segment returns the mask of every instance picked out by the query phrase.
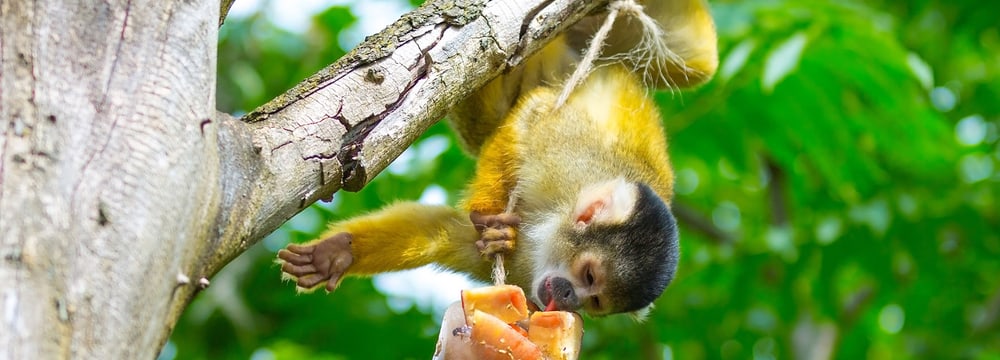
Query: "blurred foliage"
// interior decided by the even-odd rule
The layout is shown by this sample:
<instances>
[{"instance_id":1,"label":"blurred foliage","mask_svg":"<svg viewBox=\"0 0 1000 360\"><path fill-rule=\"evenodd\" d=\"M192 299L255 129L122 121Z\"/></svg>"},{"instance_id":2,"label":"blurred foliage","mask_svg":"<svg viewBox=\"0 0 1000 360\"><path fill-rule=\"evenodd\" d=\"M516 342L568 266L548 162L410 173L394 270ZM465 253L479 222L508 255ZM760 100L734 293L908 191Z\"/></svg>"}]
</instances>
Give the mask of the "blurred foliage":
<instances>
[{"instance_id":1,"label":"blurred foliage","mask_svg":"<svg viewBox=\"0 0 1000 360\"><path fill-rule=\"evenodd\" d=\"M996 203L1000 192L1000 29L996 20L1000 3L973 1L712 1L720 37L721 70L715 80L696 91L656 93L664 114L677 180L675 205L681 219L683 255L679 276L661 299L648 321L637 325L623 316L587 320L584 359L682 358L947 358L1000 359L1000 214ZM348 279L335 294L295 295L292 285L280 282L273 252L289 241L308 241L330 220L349 217L399 199L418 199L429 188L442 188L453 203L471 174L473 162L460 152L446 126L435 125L412 149L360 193L338 193L333 203L315 205L227 267L189 307L161 357L184 359L343 359L428 358L432 354L438 320L425 309L392 307L367 279ZM317 15L306 34L294 34L277 29L262 15L227 20L219 36L219 109L240 114L259 105L343 54L337 35L358 20L348 7L335 7Z\"/></svg>"}]
</instances>

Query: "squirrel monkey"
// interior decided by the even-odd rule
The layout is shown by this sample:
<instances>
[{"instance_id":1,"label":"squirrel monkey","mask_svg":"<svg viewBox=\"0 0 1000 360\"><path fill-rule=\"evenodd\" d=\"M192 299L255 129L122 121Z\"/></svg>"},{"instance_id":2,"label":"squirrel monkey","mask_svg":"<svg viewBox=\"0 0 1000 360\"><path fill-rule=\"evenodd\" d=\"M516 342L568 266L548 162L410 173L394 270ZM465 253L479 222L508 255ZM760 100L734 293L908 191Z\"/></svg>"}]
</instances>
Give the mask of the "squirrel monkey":
<instances>
[{"instance_id":1,"label":"squirrel monkey","mask_svg":"<svg viewBox=\"0 0 1000 360\"><path fill-rule=\"evenodd\" d=\"M541 308L586 312L594 316L646 310L672 280L679 257L677 225L669 207L673 194L673 175L666 152L667 146L659 111L634 72L649 75L653 86L695 86L709 79L717 67L716 33L704 0L645 1L645 11L658 21L673 56L621 64L601 64L575 89L562 106L554 108L562 86L605 14L593 14L511 71L491 81L454 108L449 119L467 151L479 157L475 176L458 208L402 202L376 212L334 224L320 238L303 245L291 244L278 253L284 277L294 279L299 289L336 288L345 275L367 275L434 264L488 282L493 264L487 255L503 251L510 282L525 289ZM637 46L644 31L638 21L619 21L610 34L604 54L624 54Z\"/></svg>"}]
</instances>

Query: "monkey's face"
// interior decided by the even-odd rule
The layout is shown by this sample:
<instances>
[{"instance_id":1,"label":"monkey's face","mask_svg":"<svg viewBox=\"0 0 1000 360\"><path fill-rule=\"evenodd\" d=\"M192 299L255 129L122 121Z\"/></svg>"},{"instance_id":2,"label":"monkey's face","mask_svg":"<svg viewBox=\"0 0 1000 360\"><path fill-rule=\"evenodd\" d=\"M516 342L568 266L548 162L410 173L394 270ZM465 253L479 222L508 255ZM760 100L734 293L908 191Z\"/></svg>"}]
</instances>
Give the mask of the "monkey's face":
<instances>
[{"instance_id":1,"label":"monkey's face","mask_svg":"<svg viewBox=\"0 0 1000 360\"><path fill-rule=\"evenodd\" d=\"M571 214L570 221L563 221L550 232L549 241L541 247L532 285L533 299L548 310L583 310L592 315L642 311L657 298L673 278L678 259L678 239L675 219L663 201L646 185L614 180L582 190L579 203Z\"/></svg>"},{"instance_id":2,"label":"monkey's face","mask_svg":"<svg viewBox=\"0 0 1000 360\"><path fill-rule=\"evenodd\" d=\"M542 304L547 311L556 310L572 311L583 310L592 315L601 315L615 312L616 306L604 291L609 279L603 259L598 253L588 251L567 262L568 266L550 268L538 277L533 285L536 301Z\"/></svg>"}]
</instances>

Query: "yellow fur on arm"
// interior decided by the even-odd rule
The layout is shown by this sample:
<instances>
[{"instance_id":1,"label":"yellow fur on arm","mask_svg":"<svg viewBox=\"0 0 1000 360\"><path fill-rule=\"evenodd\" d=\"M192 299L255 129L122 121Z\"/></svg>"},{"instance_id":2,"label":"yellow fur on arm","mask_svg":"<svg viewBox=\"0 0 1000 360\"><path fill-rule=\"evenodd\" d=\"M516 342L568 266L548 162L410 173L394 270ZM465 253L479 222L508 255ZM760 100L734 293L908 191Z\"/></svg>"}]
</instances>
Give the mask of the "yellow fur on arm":
<instances>
[{"instance_id":1,"label":"yellow fur on arm","mask_svg":"<svg viewBox=\"0 0 1000 360\"><path fill-rule=\"evenodd\" d=\"M477 165L475 177L468 189L469 193L464 206L470 212L475 211L485 214L499 214L505 211L516 180L515 174L516 170L515 165L518 161L515 148L513 128L509 127L506 122L497 129L493 136L486 141L481 151Z\"/></svg>"},{"instance_id":2,"label":"yellow fur on arm","mask_svg":"<svg viewBox=\"0 0 1000 360\"><path fill-rule=\"evenodd\" d=\"M474 244L477 234L468 220L467 215L451 207L441 205L435 206L409 202L403 202L388 206L374 213L350 219L334 225L320 238L325 238L340 232L349 232L353 237L351 248L354 256L354 262L347 272L356 275L366 275L413 268L440 261L442 252L457 256L461 251L450 247L466 246L472 257L476 256Z\"/></svg>"}]
</instances>

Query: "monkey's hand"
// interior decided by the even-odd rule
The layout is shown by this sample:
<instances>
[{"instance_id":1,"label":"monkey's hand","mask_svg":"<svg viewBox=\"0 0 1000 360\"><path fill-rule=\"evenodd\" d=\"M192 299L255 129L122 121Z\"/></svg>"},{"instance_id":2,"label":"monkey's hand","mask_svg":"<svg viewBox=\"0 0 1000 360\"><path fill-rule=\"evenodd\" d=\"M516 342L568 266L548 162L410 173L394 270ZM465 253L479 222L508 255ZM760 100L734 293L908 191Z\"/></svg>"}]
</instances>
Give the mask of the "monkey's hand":
<instances>
[{"instance_id":1,"label":"monkey's hand","mask_svg":"<svg viewBox=\"0 0 1000 360\"><path fill-rule=\"evenodd\" d=\"M494 215L486 215L474 210L470 214L470 219L480 235L480 239L475 242L482 256L489 258L496 254L501 253L508 252L514 249L516 233L515 227L519 225L521 220L518 215L510 213L505 213Z\"/></svg>"},{"instance_id":2,"label":"monkey's hand","mask_svg":"<svg viewBox=\"0 0 1000 360\"><path fill-rule=\"evenodd\" d=\"M342 232L317 242L306 244L291 244L278 252L278 258L283 262L280 270L288 276L295 278L297 287L311 289L325 282L327 291L334 291L340 283L347 269L353 263L353 256L351 248L352 237L350 233Z\"/></svg>"}]
</instances>

